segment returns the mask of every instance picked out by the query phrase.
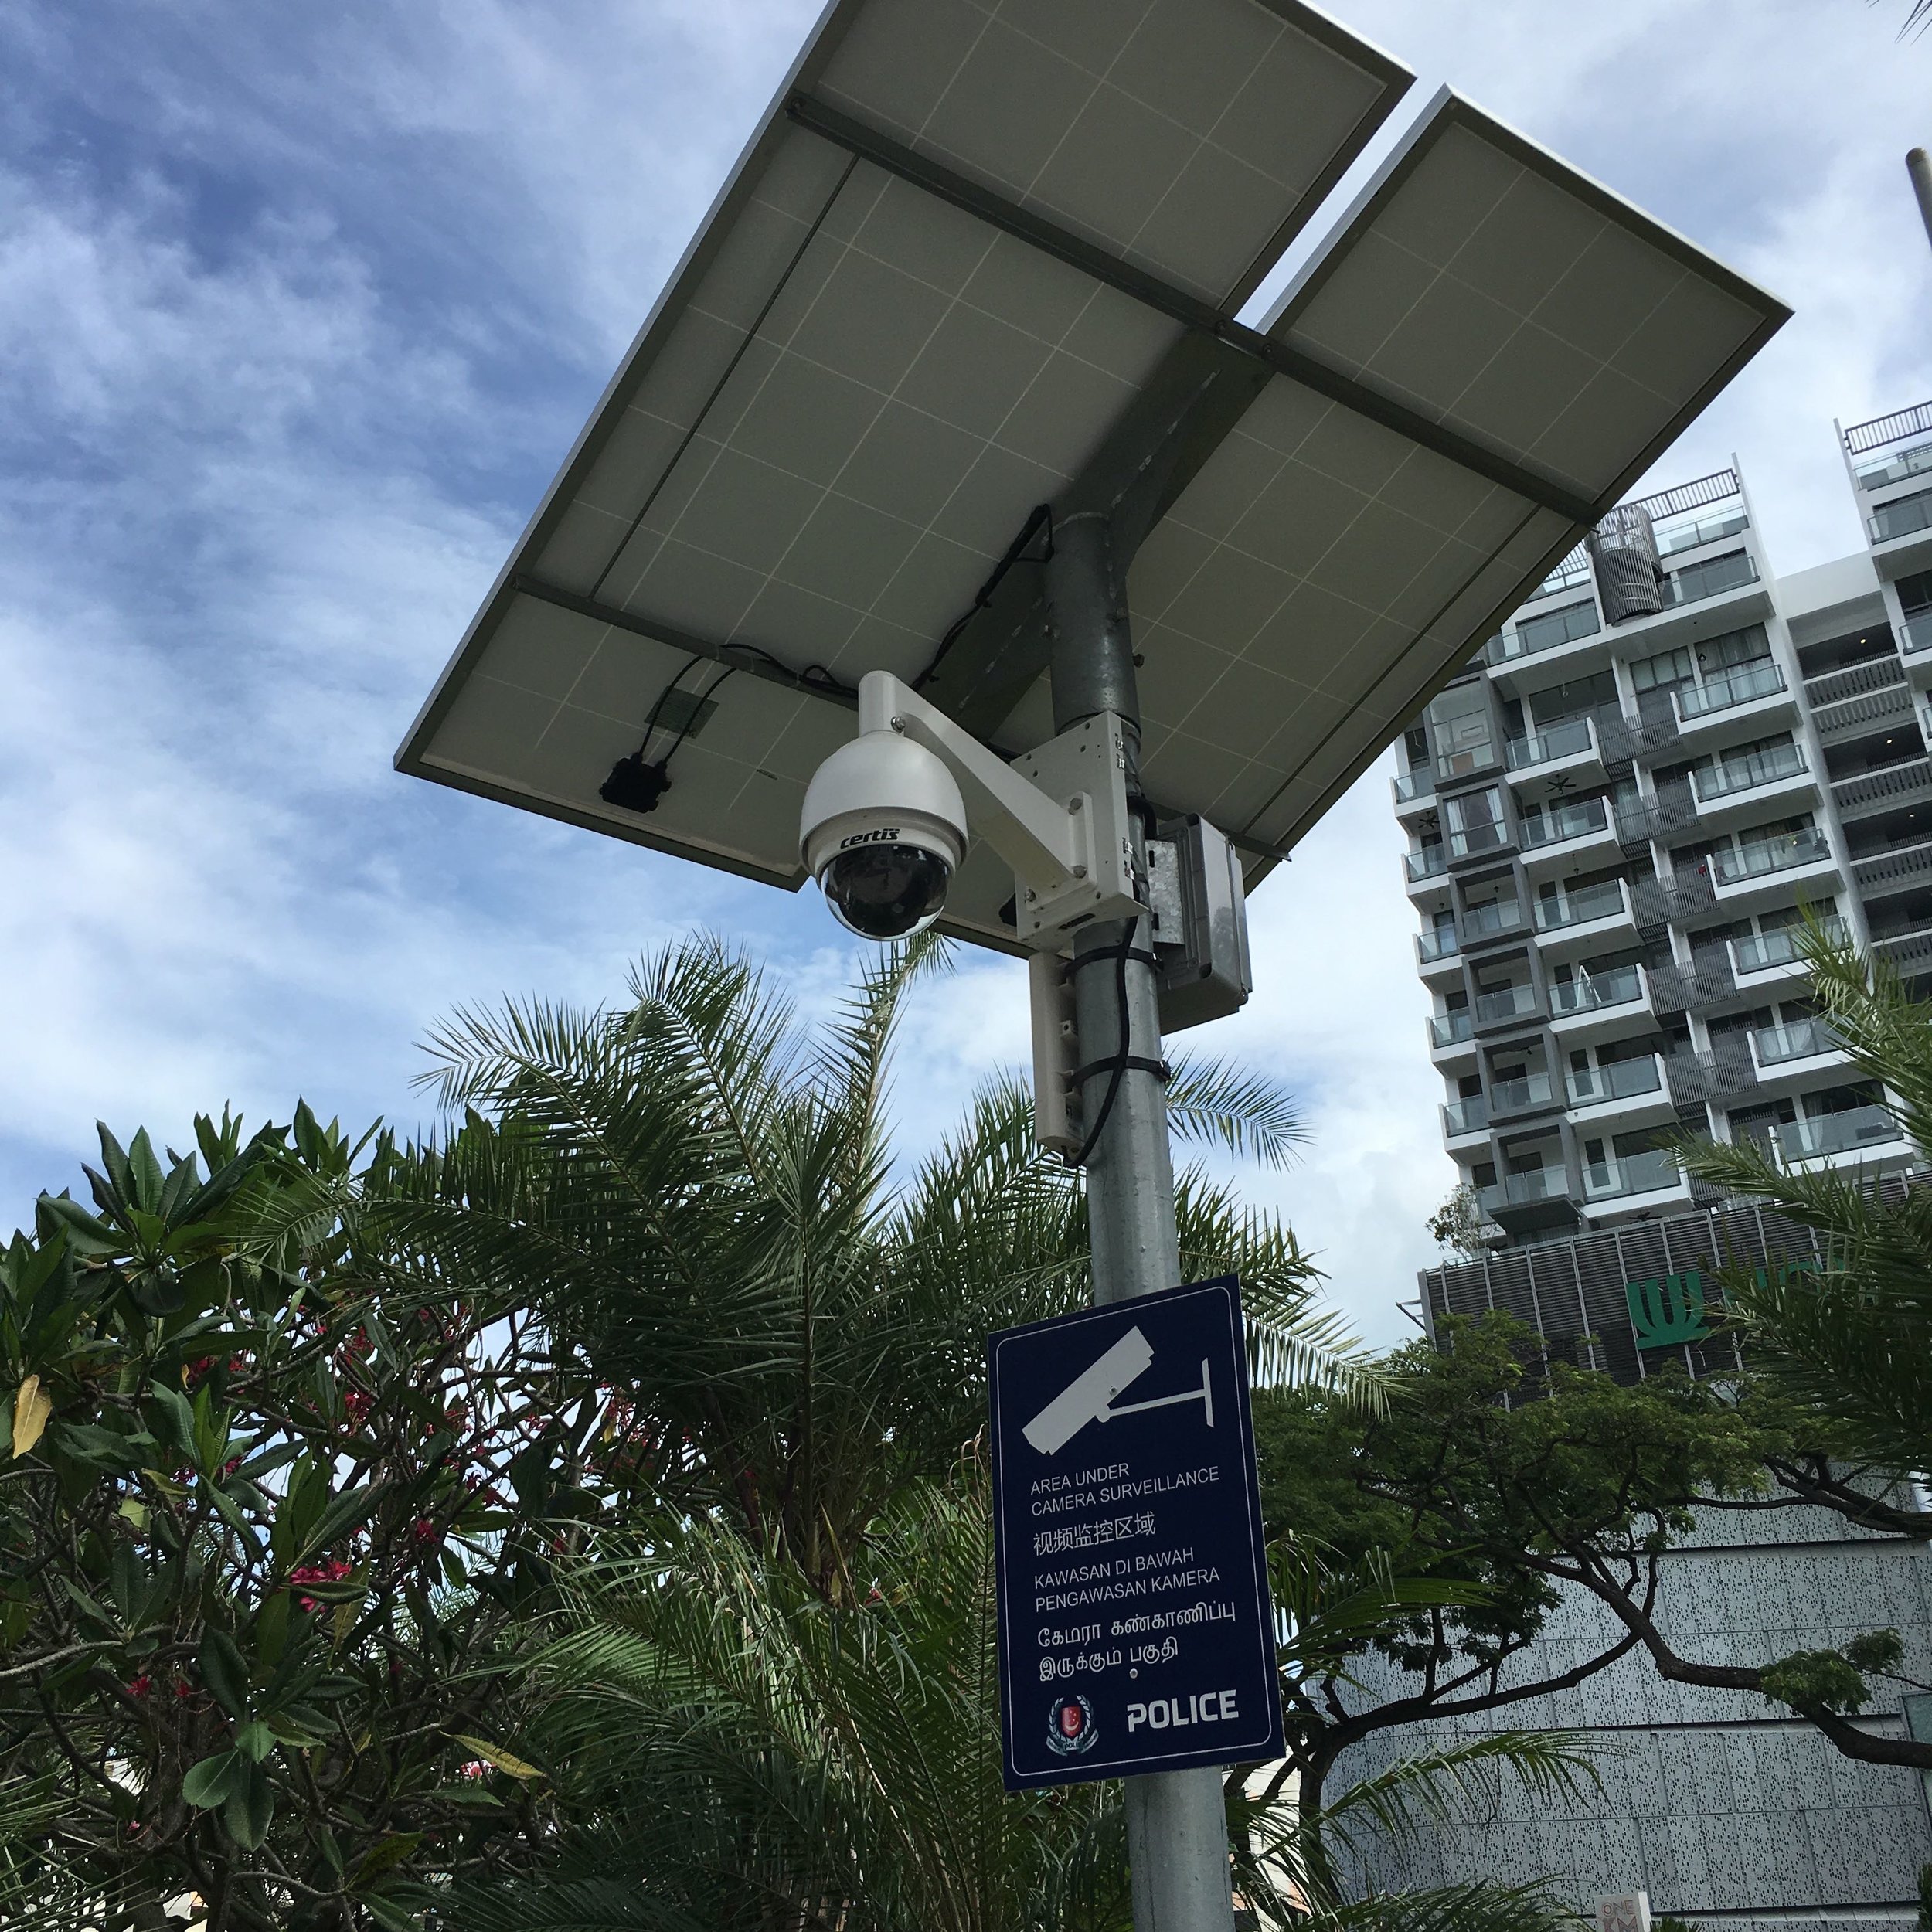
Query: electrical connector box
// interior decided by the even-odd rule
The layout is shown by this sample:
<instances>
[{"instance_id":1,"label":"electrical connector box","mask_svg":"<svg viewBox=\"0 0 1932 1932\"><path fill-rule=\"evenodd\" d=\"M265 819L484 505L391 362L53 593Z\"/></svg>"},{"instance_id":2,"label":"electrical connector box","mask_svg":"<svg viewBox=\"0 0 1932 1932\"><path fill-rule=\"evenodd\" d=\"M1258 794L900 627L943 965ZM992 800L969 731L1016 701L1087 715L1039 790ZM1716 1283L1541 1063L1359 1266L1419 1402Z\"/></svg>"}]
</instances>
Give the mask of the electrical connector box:
<instances>
[{"instance_id":1,"label":"electrical connector box","mask_svg":"<svg viewBox=\"0 0 1932 1932\"><path fill-rule=\"evenodd\" d=\"M1161 821L1147 847L1149 895L1160 976L1159 1009L1162 1033L1177 1032L1233 1012L1246 1002L1253 985L1242 870L1238 855L1224 834L1196 815Z\"/></svg>"},{"instance_id":2,"label":"electrical connector box","mask_svg":"<svg viewBox=\"0 0 1932 1932\"><path fill-rule=\"evenodd\" d=\"M1012 760L1012 769L1071 812L1080 849L1074 878L1049 891L1036 892L1020 884L1015 906L1018 938L1029 947L1058 947L1090 920L1135 917L1145 909L1136 891L1134 826L1127 799L1125 742L1121 720L1113 713L1100 713Z\"/></svg>"}]
</instances>

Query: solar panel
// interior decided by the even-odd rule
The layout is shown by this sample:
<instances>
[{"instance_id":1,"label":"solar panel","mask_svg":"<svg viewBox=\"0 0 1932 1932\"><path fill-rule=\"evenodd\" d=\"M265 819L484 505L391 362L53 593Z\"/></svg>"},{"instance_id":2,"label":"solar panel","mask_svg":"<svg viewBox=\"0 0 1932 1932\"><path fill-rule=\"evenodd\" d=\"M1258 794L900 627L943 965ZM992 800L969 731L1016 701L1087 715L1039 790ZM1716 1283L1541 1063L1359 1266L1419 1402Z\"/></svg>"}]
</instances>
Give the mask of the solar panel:
<instances>
[{"instance_id":1,"label":"solar panel","mask_svg":"<svg viewBox=\"0 0 1932 1932\"><path fill-rule=\"evenodd\" d=\"M403 770L793 887L798 808L811 771L852 730L850 690L873 667L917 681L992 743L1017 753L1051 735L1036 638L1043 526L1032 510L1132 488L1142 438L1172 472L1128 580L1141 670L1145 779L1164 809L1199 811L1240 840L1254 876L1285 851L1508 608L1783 318L1779 306L1464 104L1440 96L1257 333L1233 316L1409 84L1388 59L1289 0L1162 0L1043 6L1015 0L838 0L814 36L397 757ZM1001 945L1010 874L976 849L948 900L953 929ZM606 777L645 740L672 782L648 813L600 798ZM985 613L959 624L1027 532ZM1581 374L1567 400L1552 371Z\"/></svg>"}]
</instances>

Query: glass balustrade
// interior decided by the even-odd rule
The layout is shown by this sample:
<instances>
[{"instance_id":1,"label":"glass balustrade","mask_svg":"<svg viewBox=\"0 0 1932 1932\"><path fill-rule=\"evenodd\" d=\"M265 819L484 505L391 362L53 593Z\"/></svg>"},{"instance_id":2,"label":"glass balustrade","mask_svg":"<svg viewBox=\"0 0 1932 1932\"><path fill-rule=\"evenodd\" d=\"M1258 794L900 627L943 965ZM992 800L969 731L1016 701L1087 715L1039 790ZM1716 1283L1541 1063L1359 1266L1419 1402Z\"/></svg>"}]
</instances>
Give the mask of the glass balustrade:
<instances>
[{"instance_id":1,"label":"glass balustrade","mask_svg":"<svg viewBox=\"0 0 1932 1932\"><path fill-rule=\"evenodd\" d=\"M1607 830L1608 819L1604 800L1597 798L1545 808L1541 815L1523 818L1519 841L1526 850Z\"/></svg>"},{"instance_id":2,"label":"glass balustrade","mask_svg":"<svg viewBox=\"0 0 1932 1932\"><path fill-rule=\"evenodd\" d=\"M1841 1049L1841 1043L1824 1021L1814 1016L1755 1031L1751 1035L1754 1053L1760 1066L1767 1066L1791 1060Z\"/></svg>"},{"instance_id":3,"label":"glass balustrade","mask_svg":"<svg viewBox=\"0 0 1932 1932\"><path fill-rule=\"evenodd\" d=\"M1563 1198L1567 1194L1567 1180L1564 1168L1556 1167L1508 1175L1500 1182L1481 1189L1478 1196L1485 1209L1493 1213L1497 1208L1525 1205Z\"/></svg>"},{"instance_id":4,"label":"glass balustrade","mask_svg":"<svg viewBox=\"0 0 1932 1932\"><path fill-rule=\"evenodd\" d=\"M1481 1131L1488 1123L1488 1111L1486 1101L1479 1094L1444 1104L1441 1111L1446 1132L1451 1135L1461 1135Z\"/></svg>"},{"instance_id":5,"label":"glass balustrade","mask_svg":"<svg viewBox=\"0 0 1932 1932\"><path fill-rule=\"evenodd\" d=\"M1730 943L1736 972L1744 974L1801 962L1802 957L1801 944L1804 927L1794 923L1733 940ZM1826 933L1833 940L1842 941L1849 934L1843 921L1834 916L1821 922Z\"/></svg>"},{"instance_id":6,"label":"glass balustrade","mask_svg":"<svg viewBox=\"0 0 1932 1932\"><path fill-rule=\"evenodd\" d=\"M1505 849L1511 842L1507 831L1500 822L1491 821L1451 831L1447 845L1451 858L1463 858Z\"/></svg>"},{"instance_id":7,"label":"glass balustrade","mask_svg":"<svg viewBox=\"0 0 1932 1932\"><path fill-rule=\"evenodd\" d=\"M1733 849L1720 849L1711 855L1714 879L1721 885L1730 885L1832 857L1828 843L1821 831L1814 827L1767 840L1752 842Z\"/></svg>"},{"instance_id":8,"label":"glass balustrade","mask_svg":"<svg viewBox=\"0 0 1932 1932\"><path fill-rule=\"evenodd\" d=\"M1676 686L1673 696L1681 722L1719 712L1785 689L1785 681L1775 662L1767 658L1739 666L1699 685L1686 684Z\"/></svg>"},{"instance_id":9,"label":"glass balustrade","mask_svg":"<svg viewBox=\"0 0 1932 1932\"><path fill-rule=\"evenodd\" d=\"M1624 911L1624 904L1621 882L1610 880L1536 900L1536 922L1539 930L1549 932L1614 916Z\"/></svg>"},{"instance_id":10,"label":"glass balustrade","mask_svg":"<svg viewBox=\"0 0 1932 1932\"><path fill-rule=\"evenodd\" d=\"M1680 1172L1675 1155L1667 1149L1653 1149L1603 1162L1586 1162L1584 1171L1585 1194L1589 1199L1598 1200L1651 1192L1677 1185Z\"/></svg>"},{"instance_id":11,"label":"glass balustrade","mask_svg":"<svg viewBox=\"0 0 1932 1932\"><path fill-rule=\"evenodd\" d=\"M1437 778L1447 781L1482 770L1495 764L1497 759L1492 743L1485 739L1437 756L1434 763Z\"/></svg>"},{"instance_id":12,"label":"glass balustrade","mask_svg":"<svg viewBox=\"0 0 1932 1932\"><path fill-rule=\"evenodd\" d=\"M1932 491L1920 492L1878 507L1868 519L1872 541L1881 543L1932 527Z\"/></svg>"},{"instance_id":13,"label":"glass balustrade","mask_svg":"<svg viewBox=\"0 0 1932 1932\"><path fill-rule=\"evenodd\" d=\"M1588 719L1579 719L1557 724L1543 732L1506 742L1505 758L1509 769L1515 770L1590 750L1594 740Z\"/></svg>"},{"instance_id":14,"label":"glass balustrade","mask_svg":"<svg viewBox=\"0 0 1932 1932\"><path fill-rule=\"evenodd\" d=\"M1447 857L1445 848L1437 844L1423 847L1420 851L1404 855L1407 876L1411 882L1417 883L1447 872Z\"/></svg>"},{"instance_id":15,"label":"glass balustrade","mask_svg":"<svg viewBox=\"0 0 1932 1932\"><path fill-rule=\"evenodd\" d=\"M1665 576L1660 592L1664 607L1672 607L1702 600L1759 581L1756 567L1746 552L1726 553L1688 565Z\"/></svg>"},{"instance_id":16,"label":"glass balustrade","mask_svg":"<svg viewBox=\"0 0 1932 1932\"><path fill-rule=\"evenodd\" d=\"M1410 802L1419 798L1433 795L1434 787L1434 776L1425 768L1417 768L1398 774L1393 781L1394 795L1398 804Z\"/></svg>"},{"instance_id":17,"label":"glass balustrade","mask_svg":"<svg viewBox=\"0 0 1932 1932\"><path fill-rule=\"evenodd\" d=\"M1551 1075L1543 1071L1512 1080L1492 1081L1490 1089L1492 1112L1497 1115L1518 1113L1553 1104L1556 1091Z\"/></svg>"},{"instance_id":18,"label":"glass balustrade","mask_svg":"<svg viewBox=\"0 0 1932 1932\"><path fill-rule=\"evenodd\" d=\"M1498 900L1466 908L1461 916L1461 930L1468 940L1519 930L1526 924L1521 903L1513 899Z\"/></svg>"},{"instance_id":19,"label":"glass balustrade","mask_svg":"<svg viewBox=\"0 0 1932 1932\"><path fill-rule=\"evenodd\" d=\"M1548 650L1573 641L1597 634L1602 626L1594 600L1586 600L1522 621L1514 630L1502 633L1490 640L1485 651L1491 663L1499 663Z\"/></svg>"},{"instance_id":20,"label":"glass balustrade","mask_svg":"<svg viewBox=\"0 0 1932 1932\"><path fill-rule=\"evenodd\" d=\"M1473 1003L1477 1024L1495 1024L1536 1012L1537 1002L1534 988L1526 983L1478 994Z\"/></svg>"},{"instance_id":21,"label":"glass balustrade","mask_svg":"<svg viewBox=\"0 0 1932 1932\"><path fill-rule=\"evenodd\" d=\"M1787 1162L1842 1152L1904 1139L1903 1133L1888 1110L1881 1106L1868 1105L1780 1124L1773 1131L1781 1157Z\"/></svg>"},{"instance_id":22,"label":"glass balustrade","mask_svg":"<svg viewBox=\"0 0 1932 1932\"><path fill-rule=\"evenodd\" d=\"M1572 1070L1566 1077L1566 1090L1571 1105L1582 1106L1628 1099L1661 1091L1664 1083L1661 1066L1655 1055L1607 1063L1596 1067Z\"/></svg>"},{"instance_id":23,"label":"glass balustrade","mask_svg":"<svg viewBox=\"0 0 1932 1932\"><path fill-rule=\"evenodd\" d=\"M1557 1015L1588 1012L1634 1002L1642 996L1644 989L1640 968L1633 964L1599 972L1581 974L1570 981L1554 982L1548 989L1552 1013Z\"/></svg>"},{"instance_id":24,"label":"glass balustrade","mask_svg":"<svg viewBox=\"0 0 1932 1932\"><path fill-rule=\"evenodd\" d=\"M1456 955L1460 951L1459 937L1453 927L1444 927L1418 934L1417 944L1419 958L1425 964Z\"/></svg>"},{"instance_id":25,"label":"glass balustrade","mask_svg":"<svg viewBox=\"0 0 1932 1932\"><path fill-rule=\"evenodd\" d=\"M1867 491L1874 491L1932 471L1932 442L1913 447L1879 463L1859 469L1856 472L1858 483Z\"/></svg>"},{"instance_id":26,"label":"glass balustrade","mask_svg":"<svg viewBox=\"0 0 1932 1932\"><path fill-rule=\"evenodd\" d=\"M1900 627L1901 648L1905 655L1912 655L1932 650L1932 614L1923 614L1915 617Z\"/></svg>"},{"instance_id":27,"label":"glass balustrade","mask_svg":"<svg viewBox=\"0 0 1932 1932\"><path fill-rule=\"evenodd\" d=\"M1741 508L1687 522L1658 528L1655 532L1659 556L1672 554L1735 534L1747 526L1748 517Z\"/></svg>"},{"instance_id":28,"label":"glass balustrade","mask_svg":"<svg viewBox=\"0 0 1932 1932\"><path fill-rule=\"evenodd\" d=\"M1796 776L1808 768L1803 747L1794 741L1750 753L1693 772L1692 782L1701 802Z\"/></svg>"},{"instance_id":29,"label":"glass balustrade","mask_svg":"<svg viewBox=\"0 0 1932 1932\"><path fill-rule=\"evenodd\" d=\"M1439 1048L1470 1040L1473 1032L1473 1017L1466 1008L1433 1017L1429 1023L1433 1045Z\"/></svg>"}]
</instances>

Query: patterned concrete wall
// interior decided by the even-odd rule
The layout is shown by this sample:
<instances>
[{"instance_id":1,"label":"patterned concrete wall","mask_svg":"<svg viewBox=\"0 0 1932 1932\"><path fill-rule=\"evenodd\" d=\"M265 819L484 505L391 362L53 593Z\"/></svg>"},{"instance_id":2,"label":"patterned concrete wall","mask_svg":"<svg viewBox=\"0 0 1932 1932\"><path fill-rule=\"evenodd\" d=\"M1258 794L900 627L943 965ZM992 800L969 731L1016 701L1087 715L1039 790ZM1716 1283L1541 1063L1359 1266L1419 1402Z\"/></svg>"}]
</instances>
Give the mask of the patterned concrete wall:
<instances>
[{"instance_id":1,"label":"patterned concrete wall","mask_svg":"<svg viewBox=\"0 0 1932 1932\"><path fill-rule=\"evenodd\" d=\"M1564 1804L1531 1799L1511 1781L1464 1806L1454 1821L1369 1858L1361 1876L1387 1885L1552 1877L1560 1893L1586 1910L1603 1893L1645 1889L1654 1910L1718 1924L1733 1920L1910 1925L1916 1912L1918 1869L1932 1860L1932 1823L1918 1774L1846 1760L1811 1728L1757 1697L1666 1683L1635 1653L1571 1690L1436 1726L1413 1726L1370 1742L1343 1760L1337 1784L1457 1736L1506 1728L1581 1728L1597 1749L1604 1791ZM1764 1663L1801 1648L1834 1647L1858 1631L1893 1626L1906 1639L1908 1674L1932 1679L1932 1553L1903 1540L1854 1536L1828 1512L1794 1510L1770 1515L1709 1512L1692 1544L1665 1557L1660 1619L1682 1653L1714 1662ZM1517 1681L1550 1675L1604 1648L1617 1628L1595 1597L1567 1597ZM1869 1728L1899 1735L1903 1729L1896 1699L1866 1719ZM1400 1692L1402 1674L1391 1670L1363 1689L1369 1702Z\"/></svg>"}]
</instances>

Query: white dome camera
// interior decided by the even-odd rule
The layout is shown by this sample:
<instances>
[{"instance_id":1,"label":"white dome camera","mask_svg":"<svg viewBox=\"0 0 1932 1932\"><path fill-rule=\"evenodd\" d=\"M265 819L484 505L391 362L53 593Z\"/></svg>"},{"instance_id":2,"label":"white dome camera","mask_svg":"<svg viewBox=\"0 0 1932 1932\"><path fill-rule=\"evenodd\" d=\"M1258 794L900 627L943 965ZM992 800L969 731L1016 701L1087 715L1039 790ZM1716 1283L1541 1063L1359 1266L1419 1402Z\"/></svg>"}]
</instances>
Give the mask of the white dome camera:
<instances>
[{"instance_id":1,"label":"white dome camera","mask_svg":"<svg viewBox=\"0 0 1932 1932\"><path fill-rule=\"evenodd\" d=\"M968 837L966 813L958 784L937 754L893 730L867 730L829 757L814 774L807 790L801 819L800 854L842 925L860 936L879 941L907 937L930 925L943 910L953 874L964 859Z\"/></svg>"}]
</instances>

